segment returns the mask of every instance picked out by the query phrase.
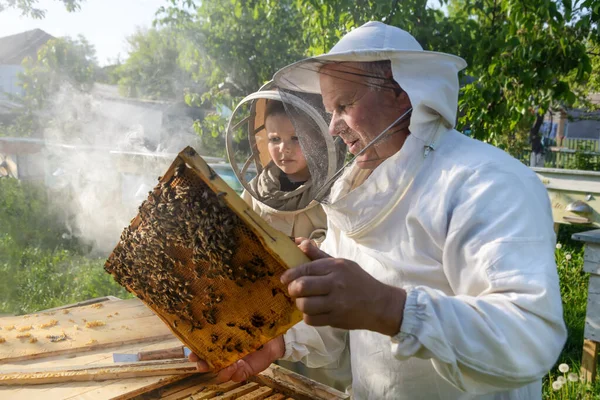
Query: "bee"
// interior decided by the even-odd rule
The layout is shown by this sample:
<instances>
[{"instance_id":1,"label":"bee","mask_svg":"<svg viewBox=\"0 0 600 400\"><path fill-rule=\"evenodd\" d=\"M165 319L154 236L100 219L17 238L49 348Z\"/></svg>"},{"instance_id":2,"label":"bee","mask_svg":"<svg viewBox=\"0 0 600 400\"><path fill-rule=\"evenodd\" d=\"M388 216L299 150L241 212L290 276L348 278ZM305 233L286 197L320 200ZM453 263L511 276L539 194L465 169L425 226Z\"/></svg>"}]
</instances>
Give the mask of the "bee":
<instances>
[{"instance_id":1,"label":"bee","mask_svg":"<svg viewBox=\"0 0 600 400\"><path fill-rule=\"evenodd\" d=\"M261 315L258 313L254 313L251 318L250 321L252 325L253 326L257 328L264 326L265 322L265 318Z\"/></svg>"},{"instance_id":2,"label":"bee","mask_svg":"<svg viewBox=\"0 0 600 400\"><path fill-rule=\"evenodd\" d=\"M242 346L242 343L241 342L237 342L234 348L235 348L235 349L238 353L242 353L244 350Z\"/></svg>"}]
</instances>

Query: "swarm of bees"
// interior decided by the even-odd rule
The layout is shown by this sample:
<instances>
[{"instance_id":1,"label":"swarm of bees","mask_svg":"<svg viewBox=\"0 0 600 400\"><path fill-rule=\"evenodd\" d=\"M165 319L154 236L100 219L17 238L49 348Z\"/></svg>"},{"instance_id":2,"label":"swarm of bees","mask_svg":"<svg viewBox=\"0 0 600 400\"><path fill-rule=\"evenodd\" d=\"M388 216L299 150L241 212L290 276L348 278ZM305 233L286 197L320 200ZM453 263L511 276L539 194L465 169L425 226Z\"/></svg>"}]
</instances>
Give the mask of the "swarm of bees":
<instances>
[{"instance_id":1,"label":"swarm of bees","mask_svg":"<svg viewBox=\"0 0 600 400\"><path fill-rule=\"evenodd\" d=\"M165 177L159 177L159 182L140 206L138 215L132 224L124 229L119 242L105 265L105 270L113 275L116 281L152 307L182 337L202 338L198 348L213 355L214 366L233 361L236 353L246 353L257 348L267 339L268 331L276 325L290 323L289 314L294 306L280 288L271 296L271 283L260 282L263 276L279 285L274 268L281 268L265 250L257 236L225 202L226 193L211 189L208 185L213 176L200 178L185 162L176 163ZM232 306L222 307L229 301L233 304L256 295L257 290L263 290L264 306L271 309L267 316L251 311L244 315L234 310L234 322L230 322ZM285 300L275 294L281 293L286 296ZM253 307L262 307L260 302ZM249 241L254 244L247 248Z\"/></svg>"},{"instance_id":2,"label":"swarm of bees","mask_svg":"<svg viewBox=\"0 0 600 400\"><path fill-rule=\"evenodd\" d=\"M237 244L236 228L244 229L237 216L226 206L221 197L210 190L203 181L194 182L194 191L185 178L186 164L182 163L176 169L170 181L159 183L139 208L140 224L137 229L125 228L121 236L120 244L113 253L113 257L104 268L114 275L118 283L131 289L139 296L191 325L191 329L201 329L205 323L215 325L217 310L216 305L222 301L223 295L215 292L210 286L206 291L202 321L191 313L190 302L194 296L189 290L190 282L176 273L184 268L182 261L173 255L180 249L191 249L196 278L206 277L212 279L220 278L229 279L241 286L246 282L254 282L261 277L274 274L257 255L246 265L231 266L231 259ZM248 229L244 234L253 235ZM173 180L179 181L173 186Z\"/></svg>"}]
</instances>

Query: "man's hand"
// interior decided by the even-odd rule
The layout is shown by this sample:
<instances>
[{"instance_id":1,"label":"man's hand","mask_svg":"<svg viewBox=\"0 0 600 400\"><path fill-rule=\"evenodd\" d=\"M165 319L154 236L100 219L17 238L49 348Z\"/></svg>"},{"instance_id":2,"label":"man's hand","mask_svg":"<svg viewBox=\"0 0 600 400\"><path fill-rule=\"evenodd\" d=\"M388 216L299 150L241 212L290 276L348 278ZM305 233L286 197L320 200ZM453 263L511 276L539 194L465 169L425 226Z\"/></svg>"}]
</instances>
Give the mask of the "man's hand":
<instances>
[{"instance_id":1,"label":"man's hand","mask_svg":"<svg viewBox=\"0 0 600 400\"><path fill-rule=\"evenodd\" d=\"M260 350L250 354L233 364L219 371L217 378L218 382L226 382L228 381L241 382L247 379L251 376L256 375L268 368L270 364L283 356L285 352L285 345L282 335L266 343ZM189 354L189 361L197 363L197 368L199 372L209 372L210 369L207 363L199 358L195 353Z\"/></svg>"},{"instance_id":2,"label":"man's hand","mask_svg":"<svg viewBox=\"0 0 600 400\"><path fill-rule=\"evenodd\" d=\"M301 250L313 261L288 270L281 277L282 283L288 285L288 292L291 297L296 299L296 305L304 314L303 319L307 324L315 326L329 326L346 329L365 329L392 336L396 335L400 329L406 297L406 293L403 289L383 284L364 271L359 265L349 260L332 258L305 239L295 239Z\"/></svg>"}]
</instances>

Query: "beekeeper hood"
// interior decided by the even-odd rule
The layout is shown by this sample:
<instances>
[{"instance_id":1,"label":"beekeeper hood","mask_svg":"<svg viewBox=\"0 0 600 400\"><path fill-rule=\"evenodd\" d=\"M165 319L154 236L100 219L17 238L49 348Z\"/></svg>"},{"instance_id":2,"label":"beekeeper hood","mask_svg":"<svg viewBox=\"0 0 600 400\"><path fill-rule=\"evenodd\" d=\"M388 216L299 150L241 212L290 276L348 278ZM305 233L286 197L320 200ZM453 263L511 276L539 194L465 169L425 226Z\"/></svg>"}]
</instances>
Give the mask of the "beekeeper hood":
<instances>
[{"instance_id":1,"label":"beekeeper hood","mask_svg":"<svg viewBox=\"0 0 600 400\"><path fill-rule=\"evenodd\" d=\"M435 129L431 129L432 123L450 128L455 127L459 86L458 72L466 67L466 63L463 59L453 55L436 52L424 51L416 39L404 30L378 22L369 22L347 34L333 47L329 53L299 61L280 70L274 76L274 81L281 90L290 90L311 93L320 93L320 73L325 73L321 67L332 63L357 62L390 61L393 80L408 94L412 107L412 115L407 115L410 119L409 131L427 143L435 141ZM377 86L372 79L363 80L366 85ZM349 77L354 82L358 81L353 77ZM360 70L363 77L366 71ZM354 75L360 74L358 69ZM374 76L372 78L383 78Z\"/></svg>"},{"instance_id":2,"label":"beekeeper hood","mask_svg":"<svg viewBox=\"0 0 600 400\"><path fill-rule=\"evenodd\" d=\"M230 162L238 179L245 189L259 202L277 211L299 211L316 205L315 195L343 164L346 148L341 140L335 140L328 132L328 120L319 96L306 93L298 93L288 90L284 99L273 83L268 83L259 90L243 99L234 110L230 118L226 134L227 150Z\"/></svg>"}]
</instances>

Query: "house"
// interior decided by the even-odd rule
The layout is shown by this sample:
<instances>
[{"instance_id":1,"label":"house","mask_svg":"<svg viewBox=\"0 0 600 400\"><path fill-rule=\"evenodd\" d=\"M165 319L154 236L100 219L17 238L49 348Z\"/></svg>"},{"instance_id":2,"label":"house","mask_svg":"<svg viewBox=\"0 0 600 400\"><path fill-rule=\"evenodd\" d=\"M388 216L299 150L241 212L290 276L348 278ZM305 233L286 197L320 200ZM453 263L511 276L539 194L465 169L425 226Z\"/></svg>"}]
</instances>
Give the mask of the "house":
<instances>
[{"instance_id":1,"label":"house","mask_svg":"<svg viewBox=\"0 0 600 400\"><path fill-rule=\"evenodd\" d=\"M566 145L570 141L600 141L600 111L596 110L572 109L567 109L558 111L554 113L548 113L545 117L543 124L540 130L544 137L557 146L561 147ZM600 105L600 93L594 93L589 96L589 101L594 105Z\"/></svg>"},{"instance_id":2,"label":"house","mask_svg":"<svg viewBox=\"0 0 600 400\"><path fill-rule=\"evenodd\" d=\"M9 101L7 95L20 95L22 91L18 84L18 74L23 70L22 63L27 57L36 58L37 52L43 45L54 37L40 29L32 30L0 38L0 114L7 113L16 105Z\"/></svg>"}]
</instances>

